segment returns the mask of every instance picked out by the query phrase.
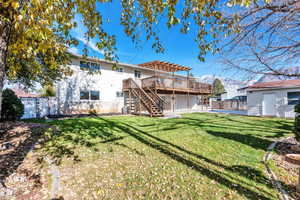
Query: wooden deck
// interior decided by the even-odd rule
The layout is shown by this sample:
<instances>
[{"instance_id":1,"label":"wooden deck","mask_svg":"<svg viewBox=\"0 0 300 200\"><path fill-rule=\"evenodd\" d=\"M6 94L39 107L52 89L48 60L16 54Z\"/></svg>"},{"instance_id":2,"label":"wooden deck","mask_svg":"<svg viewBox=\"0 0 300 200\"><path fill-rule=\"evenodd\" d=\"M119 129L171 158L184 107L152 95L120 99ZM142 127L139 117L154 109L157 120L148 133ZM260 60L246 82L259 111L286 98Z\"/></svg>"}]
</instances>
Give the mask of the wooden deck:
<instances>
[{"instance_id":1,"label":"wooden deck","mask_svg":"<svg viewBox=\"0 0 300 200\"><path fill-rule=\"evenodd\" d=\"M157 93L166 94L176 93L177 94L211 94L212 90L211 86L212 85L199 82L194 78L190 77L189 78L185 77L160 76L150 76L152 77L145 78L140 80L140 84L143 89L147 90L151 89L156 91ZM128 91L128 90L133 87L130 85L130 80L129 82L128 79L124 80L123 81L123 91Z\"/></svg>"}]
</instances>

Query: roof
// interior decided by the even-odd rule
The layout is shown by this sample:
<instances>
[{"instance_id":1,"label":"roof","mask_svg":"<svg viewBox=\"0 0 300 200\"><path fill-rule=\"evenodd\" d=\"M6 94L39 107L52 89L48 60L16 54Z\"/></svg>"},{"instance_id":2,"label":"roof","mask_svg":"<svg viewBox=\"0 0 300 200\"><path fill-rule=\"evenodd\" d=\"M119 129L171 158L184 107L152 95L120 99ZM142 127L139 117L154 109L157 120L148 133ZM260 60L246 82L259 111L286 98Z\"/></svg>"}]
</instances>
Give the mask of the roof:
<instances>
[{"instance_id":1,"label":"roof","mask_svg":"<svg viewBox=\"0 0 300 200\"><path fill-rule=\"evenodd\" d=\"M140 64L137 65L145 68L149 68L151 69L164 71L169 72L183 71L187 71L191 70L191 68L168 62L161 61L157 60L153 61Z\"/></svg>"},{"instance_id":2,"label":"roof","mask_svg":"<svg viewBox=\"0 0 300 200\"><path fill-rule=\"evenodd\" d=\"M35 98L40 96L37 94L33 94L27 93L24 91L20 89L12 89L19 98Z\"/></svg>"},{"instance_id":3,"label":"roof","mask_svg":"<svg viewBox=\"0 0 300 200\"><path fill-rule=\"evenodd\" d=\"M249 86L245 86L247 87L242 87L237 89L237 91L241 91L249 88Z\"/></svg>"},{"instance_id":4,"label":"roof","mask_svg":"<svg viewBox=\"0 0 300 200\"><path fill-rule=\"evenodd\" d=\"M138 65L125 63L112 61L107 60L93 57L85 56L69 52L69 54L76 58L82 59L90 61L99 62L101 62L109 64L115 64L127 67L129 67L137 69L142 69L150 71L155 71L163 73L166 73L166 71L160 69L156 69L139 66L142 65L142 64ZM186 77L186 76L178 74L175 75L181 77ZM144 64L146 63L142 63ZM170 62L169 64L171 64Z\"/></svg>"},{"instance_id":5,"label":"roof","mask_svg":"<svg viewBox=\"0 0 300 200\"><path fill-rule=\"evenodd\" d=\"M295 79L297 80L284 80L280 81L264 82L254 84L248 87L248 89L266 89L271 88L269 89L278 88L287 88L300 87L300 79Z\"/></svg>"}]
</instances>

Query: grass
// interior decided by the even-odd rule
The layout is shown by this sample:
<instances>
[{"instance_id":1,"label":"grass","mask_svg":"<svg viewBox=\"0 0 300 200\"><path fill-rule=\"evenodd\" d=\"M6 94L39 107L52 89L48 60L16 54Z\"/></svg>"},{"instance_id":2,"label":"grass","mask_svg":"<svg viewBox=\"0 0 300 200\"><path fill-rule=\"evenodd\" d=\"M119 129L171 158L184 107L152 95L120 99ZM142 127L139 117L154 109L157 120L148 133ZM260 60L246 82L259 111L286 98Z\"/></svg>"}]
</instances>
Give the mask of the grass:
<instances>
[{"instance_id":1,"label":"grass","mask_svg":"<svg viewBox=\"0 0 300 200\"><path fill-rule=\"evenodd\" d=\"M59 165L62 185L61 194L65 199L210 199L278 199L278 194L266 175L262 159L267 148L275 139L292 134L292 121L275 118L264 118L217 114L194 113L183 115L183 118L175 119L165 119L142 117L123 117L83 118L53 121L49 124L56 125L60 131L49 135L50 139L43 149L46 153L52 155ZM284 171L276 168L272 162L272 168L283 176L289 177Z\"/></svg>"}]
</instances>

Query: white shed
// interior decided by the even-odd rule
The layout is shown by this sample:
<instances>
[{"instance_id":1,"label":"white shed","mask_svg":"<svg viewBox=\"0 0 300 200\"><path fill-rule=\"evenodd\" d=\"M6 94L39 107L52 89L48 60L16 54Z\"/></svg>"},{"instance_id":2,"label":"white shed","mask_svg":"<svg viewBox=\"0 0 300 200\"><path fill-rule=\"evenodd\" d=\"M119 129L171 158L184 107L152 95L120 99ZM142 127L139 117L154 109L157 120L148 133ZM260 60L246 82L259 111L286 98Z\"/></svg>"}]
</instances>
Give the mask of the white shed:
<instances>
[{"instance_id":1,"label":"white shed","mask_svg":"<svg viewBox=\"0 0 300 200\"><path fill-rule=\"evenodd\" d=\"M299 103L300 97L300 79L295 80L287 80L281 81L267 82L257 83L248 87L247 92L247 109L248 115L255 116L273 116L285 118L295 118L294 106Z\"/></svg>"}]
</instances>

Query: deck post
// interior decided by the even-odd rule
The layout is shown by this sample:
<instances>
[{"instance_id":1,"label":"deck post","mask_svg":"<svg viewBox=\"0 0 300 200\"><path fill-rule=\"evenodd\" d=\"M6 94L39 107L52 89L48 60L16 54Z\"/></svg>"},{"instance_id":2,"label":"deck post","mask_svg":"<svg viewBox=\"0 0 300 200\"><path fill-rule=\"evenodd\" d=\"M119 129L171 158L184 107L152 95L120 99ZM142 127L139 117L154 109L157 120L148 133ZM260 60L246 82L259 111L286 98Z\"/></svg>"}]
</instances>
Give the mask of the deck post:
<instances>
[{"instance_id":1,"label":"deck post","mask_svg":"<svg viewBox=\"0 0 300 200\"><path fill-rule=\"evenodd\" d=\"M155 75L154 73L155 78L154 79L154 85L156 95L157 93L157 85L156 87L157 83L157 65L155 65L155 70L154 68L155 72L154 70Z\"/></svg>"},{"instance_id":2,"label":"deck post","mask_svg":"<svg viewBox=\"0 0 300 200\"><path fill-rule=\"evenodd\" d=\"M189 106L190 102L189 104L190 99L189 90L190 90L189 83L189 78L190 72L188 69L187 74L187 90L188 88L187 92L188 90L187 95L187 108L189 112L190 110L190 104Z\"/></svg>"},{"instance_id":3,"label":"deck post","mask_svg":"<svg viewBox=\"0 0 300 200\"><path fill-rule=\"evenodd\" d=\"M132 113L132 102L131 89L129 89L129 111L131 115Z\"/></svg>"},{"instance_id":4,"label":"deck post","mask_svg":"<svg viewBox=\"0 0 300 200\"><path fill-rule=\"evenodd\" d=\"M175 111L175 102L176 104L175 95L175 84L174 86L175 82L174 84L175 79L174 74L174 70L172 73L172 85L173 89L172 98L173 106L172 104L173 114Z\"/></svg>"},{"instance_id":5,"label":"deck post","mask_svg":"<svg viewBox=\"0 0 300 200\"><path fill-rule=\"evenodd\" d=\"M139 114L141 117L141 98L139 98Z\"/></svg>"}]
</instances>

